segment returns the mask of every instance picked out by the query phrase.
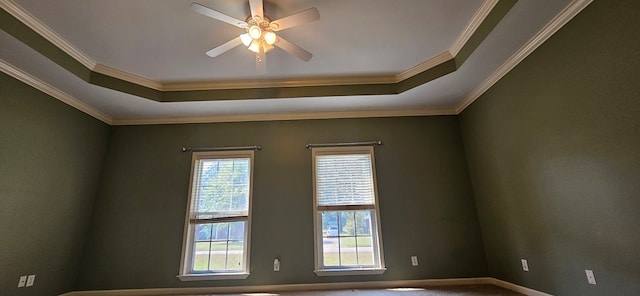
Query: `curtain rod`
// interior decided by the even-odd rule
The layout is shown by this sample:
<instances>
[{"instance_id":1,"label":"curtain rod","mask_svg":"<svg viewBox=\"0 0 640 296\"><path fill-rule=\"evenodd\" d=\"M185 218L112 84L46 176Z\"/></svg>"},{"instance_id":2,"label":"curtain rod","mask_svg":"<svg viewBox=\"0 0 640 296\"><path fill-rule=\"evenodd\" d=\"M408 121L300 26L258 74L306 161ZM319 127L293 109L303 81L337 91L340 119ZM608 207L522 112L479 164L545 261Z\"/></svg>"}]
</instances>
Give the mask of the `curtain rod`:
<instances>
[{"instance_id":1,"label":"curtain rod","mask_svg":"<svg viewBox=\"0 0 640 296\"><path fill-rule=\"evenodd\" d=\"M316 147L335 147L356 146L369 146L382 145L382 141L378 140L378 141L357 142L337 143L329 143L315 144L309 143L304 146L308 149Z\"/></svg>"},{"instance_id":2,"label":"curtain rod","mask_svg":"<svg viewBox=\"0 0 640 296\"><path fill-rule=\"evenodd\" d=\"M258 145L253 145L255 146L245 146L229 147L225 147L203 148L192 148L184 147L180 150L183 152L192 151L190 152L211 151L225 151L246 150L253 150L258 151L262 150L262 147Z\"/></svg>"}]
</instances>

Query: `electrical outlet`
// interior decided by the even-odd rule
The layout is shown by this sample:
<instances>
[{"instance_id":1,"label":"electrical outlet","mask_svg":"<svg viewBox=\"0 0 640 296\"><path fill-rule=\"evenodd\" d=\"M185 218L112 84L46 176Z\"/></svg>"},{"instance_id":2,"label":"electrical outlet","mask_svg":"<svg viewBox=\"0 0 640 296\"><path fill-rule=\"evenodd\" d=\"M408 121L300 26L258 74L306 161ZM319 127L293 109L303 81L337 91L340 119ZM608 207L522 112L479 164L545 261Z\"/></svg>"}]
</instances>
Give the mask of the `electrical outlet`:
<instances>
[{"instance_id":1,"label":"electrical outlet","mask_svg":"<svg viewBox=\"0 0 640 296\"><path fill-rule=\"evenodd\" d=\"M18 286L18 288L25 287L27 279L27 277L25 274L24 276L20 276Z\"/></svg>"},{"instance_id":2,"label":"electrical outlet","mask_svg":"<svg viewBox=\"0 0 640 296\"><path fill-rule=\"evenodd\" d=\"M30 287L34 285L35 277L36 276L34 273L33 275L29 275L27 278L26 287Z\"/></svg>"},{"instance_id":3,"label":"electrical outlet","mask_svg":"<svg viewBox=\"0 0 640 296\"><path fill-rule=\"evenodd\" d=\"M521 259L522 267L523 271L524 271L528 272L529 270L528 263L526 259Z\"/></svg>"},{"instance_id":4,"label":"electrical outlet","mask_svg":"<svg viewBox=\"0 0 640 296\"><path fill-rule=\"evenodd\" d=\"M596 285L596 281L595 276L592 270L585 270L586 276L589 284L594 285Z\"/></svg>"},{"instance_id":5,"label":"electrical outlet","mask_svg":"<svg viewBox=\"0 0 640 296\"><path fill-rule=\"evenodd\" d=\"M279 271L280 269L280 262L278 258L276 258L275 260L274 258L274 262L273 269L275 271Z\"/></svg>"},{"instance_id":6,"label":"electrical outlet","mask_svg":"<svg viewBox=\"0 0 640 296\"><path fill-rule=\"evenodd\" d=\"M411 256L411 260L412 266L418 266L418 260L417 256Z\"/></svg>"}]
</instances>

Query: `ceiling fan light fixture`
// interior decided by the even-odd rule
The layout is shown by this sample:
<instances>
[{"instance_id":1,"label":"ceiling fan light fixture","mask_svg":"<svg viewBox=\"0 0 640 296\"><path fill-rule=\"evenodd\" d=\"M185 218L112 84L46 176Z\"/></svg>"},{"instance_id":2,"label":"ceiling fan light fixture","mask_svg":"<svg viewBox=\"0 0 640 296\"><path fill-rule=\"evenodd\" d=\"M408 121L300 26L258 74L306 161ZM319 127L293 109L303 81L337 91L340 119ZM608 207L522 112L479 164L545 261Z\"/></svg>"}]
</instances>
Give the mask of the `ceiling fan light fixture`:
<instances>
[{"instance_id":1,"label":"ceiling fan light fixture","mask_svg":"<svg viewBox=\"0 0 640 296\"><path fill-rule=\"evenodd\" d=\"M240 35L241 42L242 42L244 46L248 47L251 43L253 40L249 35L248 33L245 33Z\"/></svg>"},{"instance_id":2,"label":"ceiling fan light fixture","mask_svg":"<svg viewBox=\"0 0 640 296\"><path fill-rule=\"evenodd\" d=\"M253 25L248 29L248 33L251 38L255 40L258 40L262 35L262 30L259 26L255 25Z\"/></svg>"},{"instance_id":3,"label":"ceiling fan light fixture","mask_svg":"<svg viewBox=\"0 0 640 296\"><path fill-rule=\"evenodd\" d=\"M253 52L258 53L260 49L261 43L259 40L253 40L248 47L249 50Z\"/></svg>"},{"instance_id":4,"label":"ceiling fan light fixture","mask_svg":"<svg viewBox=\"0 0 640 296\"><path fill-rule=\"evenodd\" d=\"M269 45L273 45L276 42L277 38L276 34L273 32L269 31L264 34L264 38L265 42Z\"/></svg>"},{"instance_id":5,"label":"ceiling fan light fixture","mask_svg":"<svg viewBox=\"0 0 640 296\"><path fill-rule=\"evenodd\" d=\"M249 7L252 13L243 21L235 18L197 3L191 3L191 9L198 13L241 28L245 31L237 37L206 52L209 57L215 57L241 44L250 51L256 54L256 60L259 64L264 61L265 53L271 51L276 46L306 62L311 59L312 54L305 50L293 44L277 35L276 32L305 23L311 22L319 19L319 12L315 7L272 21L269 17L263 14L263 0L249 0Z\"/></svg>"}]
</instances>

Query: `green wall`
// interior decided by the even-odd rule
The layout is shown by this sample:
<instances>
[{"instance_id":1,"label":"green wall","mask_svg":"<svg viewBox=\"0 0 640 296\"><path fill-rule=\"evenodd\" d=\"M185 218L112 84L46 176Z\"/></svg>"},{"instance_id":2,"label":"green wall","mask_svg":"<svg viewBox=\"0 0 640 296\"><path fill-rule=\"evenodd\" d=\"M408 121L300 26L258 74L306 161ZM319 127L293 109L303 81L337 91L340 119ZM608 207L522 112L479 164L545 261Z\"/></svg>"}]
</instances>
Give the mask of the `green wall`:
<instances>
[{"instance_id":1,"label":"green wall","mask_svg":"<svg viewBox=\"0 0 640 296\"><path fill-rule=\"evenodd\" d=\"M640 24L640 2L631 0L595 1L461 114L460 120L491 276L555 295L640 295L640 124L640 40L637 35ZM584 269L594 269L597 286L587 285ZM529 259L530 272L522 272L520 258Z\"/></svg>"},{"instance_id":2,"label":"green wall","mask_svg":"<svg viewBox=\"0 0 640 296\"><path fill-rule=\"evenodd\" d=\"M74 287L85 240L108 136L109 127L101 122L0 72L0 290L2 295L56 295L70 290ZM36 273L35 286L28 288L17 288L19 276Z\"/></svg>"},{"instance_id":3,"label":"green wall","mask_svg":"<svg viewBox=\"0 0 640 296\"><path fill-rule=\"evenodd\" d=\"M206 286L253 285L355 281L475 277L487 275L487 266L457 118L453 116L419 117L196 124L113 127L88 242L77 290ZM313 220L311 154L305 147L306 143L349 142L381 139L385 145L375 148L382 230L387 271L383 275L351 277L317 277L313 272ZM245 280L182 282L176 278L179 268L190 168L191 154L179 152L181 147L216 147L260 144L264 150L256 152L255 161L251 249L251 275ZM277 256L281 261L281 272L272 272L272 263ZM410 255L419 255L420 267L411 267Z\"/></svg>"}]
</instances>

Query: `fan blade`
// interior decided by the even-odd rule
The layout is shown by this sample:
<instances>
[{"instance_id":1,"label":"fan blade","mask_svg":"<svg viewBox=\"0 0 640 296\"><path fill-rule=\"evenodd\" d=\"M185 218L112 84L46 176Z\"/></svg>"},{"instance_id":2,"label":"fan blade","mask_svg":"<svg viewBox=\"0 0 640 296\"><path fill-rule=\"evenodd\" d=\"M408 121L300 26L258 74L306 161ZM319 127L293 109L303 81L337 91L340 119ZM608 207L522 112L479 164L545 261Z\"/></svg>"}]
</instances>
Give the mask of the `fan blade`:
<instances>
[{"instance_id":1,"label":"fan blade","mask_svg":"<svg viewBox=\"0 0 640 296\"><path fill-rule=\"evenodd\" d=\"M259 53L256 54L256 70L258 74L265 74L266 72L266 55L264 51L263 47L260 47Z\"/></svg>"},{"instance_id":2,"label":"fan blade","mask_svg":"<svg viewBox=\"0 0 640 296\"><path fill-rule=\"evenodd\" d=\"M248 24L244 21L235 18L222 13L197 3L191 3L191 9L198 13L218 20L241 28L247 28Z\"/></svg>"},{"instance_id":3,"label":"fan blade","mask_svg":"<svg viewBox=\"0 0 640 296\"><path fill-rule=\"evenodd\" d=\"M211 57L215 57L241 44L242 44L240 37L237 37L221 45L206 52L207 55Z\"/></svg>"},{"instance_id":4,"label":"fan blade","mask_svg":"<svg viewBox=\"0 0 640 296\"><path fill-rule=\"evenodd\" d=\"M271 22L271 27L274 31L278 31L282 30L305 23L312 22L320 18L318 10L314 7L297 13Z\"/></svg>"},{"instance_id":5,"label":"fan blade","mask_svg":"<svg viewBox=\"0 0 640 296\"><path fill-rule=\"evenodd\" d=\"M274 42L274 45L293 55L297 57L303 61L307 62L311 59L313 55L309 52L279 36L275 44Z\"/></svg>"},{"instance_id":6,"label":"fan blade","mask_svg":"<svg viewBox=\"0 0 640 296\"><path fill-rule=\"evenodd\" d=\"M249 3L252 17L259 17L259 19L260 21L264 19L263 10L263 0L250 0Z\"/></svg>"}]
</instances>

